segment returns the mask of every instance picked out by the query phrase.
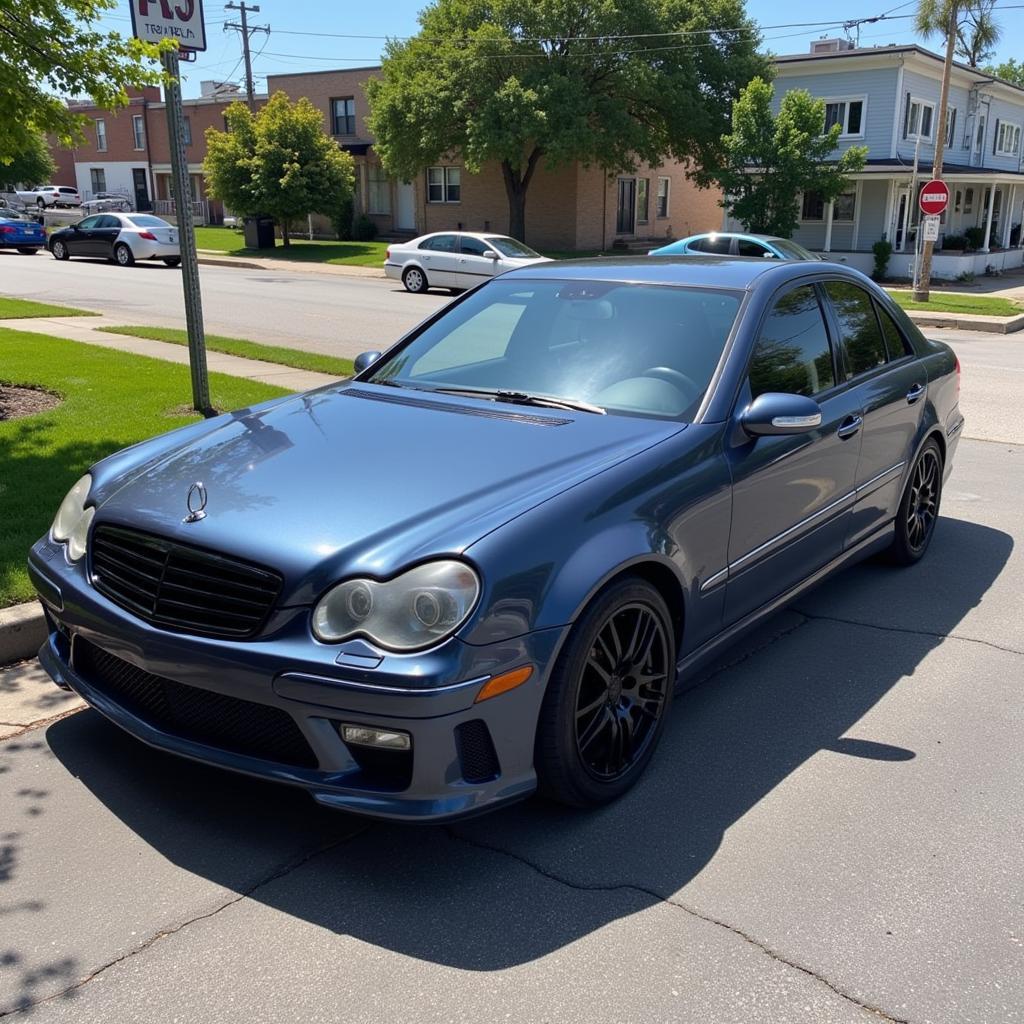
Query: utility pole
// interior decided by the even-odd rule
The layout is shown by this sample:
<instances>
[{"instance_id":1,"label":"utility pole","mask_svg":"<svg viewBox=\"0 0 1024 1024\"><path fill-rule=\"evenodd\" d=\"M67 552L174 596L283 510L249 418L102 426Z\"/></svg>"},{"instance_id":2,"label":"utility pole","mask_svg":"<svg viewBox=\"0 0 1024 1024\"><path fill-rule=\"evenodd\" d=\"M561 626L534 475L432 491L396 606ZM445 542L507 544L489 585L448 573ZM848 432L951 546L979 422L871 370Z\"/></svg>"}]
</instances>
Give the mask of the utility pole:
<instances>
[{"instance_id":1,"label":"utility pole","mask_svg":"<svg viewBox=\"0 0 1024 1024\"><path fill-rule=\"evenodd\" d=\"M255 110L254 90L250 49L250 41L252 33L263 32L269 36L270 26L253 26L250 30L247 20L248 12L259 13L261 8L257 5L247 5L244 0L237 3L231 2L225 4L225 10L238 10L240 14L240 22L225 22L223 30L233 29L240 32L242 40L245 74L247 103L251 111Z\"/></svg>"}]
</instances>

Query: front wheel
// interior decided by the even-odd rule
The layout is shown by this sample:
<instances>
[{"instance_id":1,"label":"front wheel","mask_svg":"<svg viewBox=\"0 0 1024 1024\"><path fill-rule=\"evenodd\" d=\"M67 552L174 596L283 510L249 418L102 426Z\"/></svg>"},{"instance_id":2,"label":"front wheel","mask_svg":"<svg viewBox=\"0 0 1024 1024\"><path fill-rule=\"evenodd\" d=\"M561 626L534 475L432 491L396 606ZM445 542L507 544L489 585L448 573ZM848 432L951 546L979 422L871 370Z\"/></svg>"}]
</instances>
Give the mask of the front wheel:
<instances>
[{"instance_id":1,"label":"front wheel","mask_svg":"<svg viewBox=\"0 0 1024 1024\"><path fill-rule=\"evenodd\" d=\"M426 276L423 271L416 267L409 267L403 272L402 279L404 287L410 292L415 293L422 293L427 291L428 285Z\"/></svg>"},{"instance_id":2,"label":"front wheel","mask_svg":"<svg viewBox=\"0 0 1024 1024\"><path fill-rule=\"evenodd\" d=\"M129 246L124 243L119 243L115 246L113 254L115 262L120 266L125 267L133 266L135 260L134 256Z\"/></svg>"},{"instance_id":3,"label":"front wheel","mask_svg":"<svg viewBox=\"0 0 1024 1024\"><path fill-rule=\"evenodd\" d=\"M181 257L168 257L163 259L164 264L169 267L177 267L181 262Z\"/></svg>"},{"instance_id":4,"label":"front wheel","mask_svg":"<svg viewBox=\"0 0 1024 1024\"><path fill-rule=\"evenodd\" d=\"M19 247L18 252L25 255L36 255L37 249L33 247Z\"/></svg>"},{"instance_id":5,"label":"front wheel","mask_svg":"<svg viewBox=\"0 0 1024 1024\"><path fill-rule=\"evenodd\" d=\"M660 738L671 702L676 672L675 634L671 616L661 594L645 580L631 577L613 585L599 595L577 621L553 671L541 709L535 748L535 763L541 792L557 801L576 807L597 806L621 796L637 781L649 761Z\"/></svg>"},{"instance_id":6,"label":"front wheel","mask_svg":"<svg viewBox=\"0 0 1024 1024\"><path fill-rule=\"evenodd\" d=\"M65 243L59 240L55 240L51 246L51 252L55 259L62 261L70 259L70 254Z\"/></svg>"},{"instance_id":7,"label":"front wheel","mask_svg":"<svg viewBox=\"0 0 1024 1024\"><path fill-rule=\"evenodd\" d=\"M46 208L46 204L45 200L41 197L39 197L36 202L37 206L40 210L44 210Z\"/></svg>"},{"instance_id":8,"label":"front wheel","mask_svg":"<svg viewBox=\"0 0 1024 1024\"><path fill-rule=\"evenodd\" d=\"M929 440L922 449L910 473L896 518L894 538L888 552L890 560L899 565L907 566L915 563L923 557L931 541L937 521L941 497L943 470L942 453L936 440Z\"/></svg>"}]
</instances>

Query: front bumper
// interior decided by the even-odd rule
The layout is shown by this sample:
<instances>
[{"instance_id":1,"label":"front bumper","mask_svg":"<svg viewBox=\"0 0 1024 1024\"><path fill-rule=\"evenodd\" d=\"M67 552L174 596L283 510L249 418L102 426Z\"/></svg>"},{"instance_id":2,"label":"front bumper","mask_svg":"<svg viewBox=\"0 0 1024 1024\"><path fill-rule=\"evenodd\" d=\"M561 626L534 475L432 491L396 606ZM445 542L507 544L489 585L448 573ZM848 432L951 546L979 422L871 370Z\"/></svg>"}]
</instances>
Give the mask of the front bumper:
<instances>
[{"instance_id":1,"label":"front bumper","mask_svg":"<svg viewBox=\"0 0 1024 1024\"><path fill-rule=\"evenodd\" d=\"M75 690L94 708L145 743L192 759L258 777L305 787L320 804L364 815L389 819L439 821L476 813L528 796L536 787L532 753L537 719L550 666L564 636L563 628L540 631L497 644L477 648L454 639L423 655L387 656L375 668L355 657L339 665L337 648L317 643L308 632L308 609L290 609L266 640L230 641L171 633L151 626L104 598L87 582L84 564L69 565L60 546L44 538L30 552L29 571L46 611L50 633L39 654L42 665L58 685ZM111 656L129 673L173 683L217 708L231 701L233 708L277 709L293 720L309 749L310 764L283 763L207 741L208 735L150 712L154 704L130 700L87 659L76 657L76 649ZM394 761L382 766L379 756L345 744L338 733L342 722L404 732L411 736L411 753L398 772ZM529 682L496 698L476 704L474 700L488 677L524 664L535 666ZM481 773L480 743L494 756Z\"/></svg>"}]
</instances>

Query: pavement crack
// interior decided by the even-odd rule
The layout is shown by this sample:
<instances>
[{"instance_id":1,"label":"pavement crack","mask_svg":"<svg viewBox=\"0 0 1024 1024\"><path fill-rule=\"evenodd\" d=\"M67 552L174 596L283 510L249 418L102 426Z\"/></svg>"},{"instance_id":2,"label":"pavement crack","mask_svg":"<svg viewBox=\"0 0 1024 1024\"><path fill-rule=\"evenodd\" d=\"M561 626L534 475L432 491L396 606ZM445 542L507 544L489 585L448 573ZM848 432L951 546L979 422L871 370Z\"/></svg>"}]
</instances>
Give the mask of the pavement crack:
<instances>
[{"instance_id":1,"label":"pavement crack","mask_svg":"<svg viewBox=\"0 0 1024 1024\"><path fill-rule=\"evenodd\" d=\"M84 706L71 708L49 717L43 718L27 724L23 723L6 723L0 722L0 725L9 725L19 730L0 739L0 743L14 740L33 730L51 725L84 709Z\"/></svg>"},{"instance_id":2,"label":"pavement crack","mask_svg":"<svg viewBox=\"0 0 1024 1024\"><path fill-rule=\"evenodd\" d=\"M1024 649L1001 645L991 641L956 633L946 633L906 627L887 626L859 620L799 611L798 613L811 620L818 620L858 626L892 633L918 635L943 639L953 639L985 646L1006 653L1017 655L1024 655Z\"/></svg>"},{"instance_id":3,"label":"pavement crack","mask_svg":"<svg viewBox=\"0 0 1024 1024\"><path fill-rule=\"evenodd\" d=\"M522 855L463 835L456 831L455 826L445 826L444 830L452 840L514 860L546 879L571 889L584 892L631 892L645 896L672 907L706 923L728 931L781 965L797 971L823 985L840 998L890 1024L911 1024L907 1018L898 1017L846 991L814 969L782 954L771 946L735 925L705 913L677 899L665 896L653 889L633 883L583 883L566 878L540 866Z\"/></svg>"},{"instance_id":4,"label":"pavement crack","mask_svg":"<svg viewBox=\"0 0 1024 1024\"><path fill-rule=\"evenodd\" d=\"M31 1011L38 1006L57 1000L71 997L86 985L112 968L145 952L161 940L173 935L194 924L214 917L238 903L250 897L260 889L284 877L320 856L348 843L362 835L370 829L372 825L368 824L341 838L322 844L284 863L243 891L211 910L194 916L172 927L160 930L133 949L106 962L72 984L54 993L7 1010L0 1010L0 1018Z\"/></svg>"},{"instance_id":5,"label":"pavement crack","mask_svg":"<svg viewBox=\"0 0 1024 1024\"><path fill-rule=\"evenodd\" d=\"M800 615L800 620L789 627L774 634L764 642L746 650L728 660L715 661L708 670L696 676L693 683L686 686L685 689L692 689L709 681L722 673L735 667L758 655L770 647L793 634L808 622L810 618L802 613L791 610L791 614Z\"/></svg>"}]
</instances>

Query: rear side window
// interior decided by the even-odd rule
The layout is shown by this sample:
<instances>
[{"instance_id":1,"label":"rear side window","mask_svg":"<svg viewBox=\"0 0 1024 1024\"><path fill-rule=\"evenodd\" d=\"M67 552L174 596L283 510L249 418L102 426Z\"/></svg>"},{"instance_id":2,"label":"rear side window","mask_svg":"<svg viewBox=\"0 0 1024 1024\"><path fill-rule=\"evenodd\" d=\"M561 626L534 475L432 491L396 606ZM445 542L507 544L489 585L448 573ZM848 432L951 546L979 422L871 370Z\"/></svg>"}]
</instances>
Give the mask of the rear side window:
<instances>
[{"instance_id":1,"label":"rear side window","mask_svg":"<svg viewBox=\"0 0 1024 1024\"><path fill-rule=\"evenodd\" d=\"M905 339L891 317L877 302L876 309L882 328L889 360L894 361L912 353Z\"/></svg>"},{"instance_id":2,"label":"rear side window","mask_svg":"<svg viewBox=\"0 0 1024 1024\"><path fill-rule=\"evenodd\" d=\"M453 252L457 250L457 236L453 234L445 234L429 238L420 243L419 248L436 251Z\"/></svg>"},{"instance_id":3,"label":"rear side window","mask_svg":"<svg viewBox=\"0 0 1024 1024\"><path fill-rule=\"evenodd\" d=\"M708 236L697 240L697 241L691 244L691 248L701 252L726 255L730 253L732 238L725 236L718 236L716 237Z\"/></svg>"},{"instance_id":4,"label":"rear side window","mask_svg":"<svg viewBox=\"0 0 1024 1024\"><path fill-rule=\"evenodd\" d=\"M755 348L750 370L750 385L753 397L770 391L811 396L833 387L836 383L833 360L827 329L815 289L811 286L801 286L786 293L778 299L766 320Z\"/></svg>"},{"instance_id":5,"label":"rear side window","mask_svg":"<svg viewBox=\"0 0 1024 1024\"><path fill-rule=\"evenodd\" d=\"M846 282L828 281L824 285L833 307L839 327L840 342L845 352L850 374L855 377L885 364L888 358L885 345L870 295L858 286Z\"/></svg>"}]
</instances>

